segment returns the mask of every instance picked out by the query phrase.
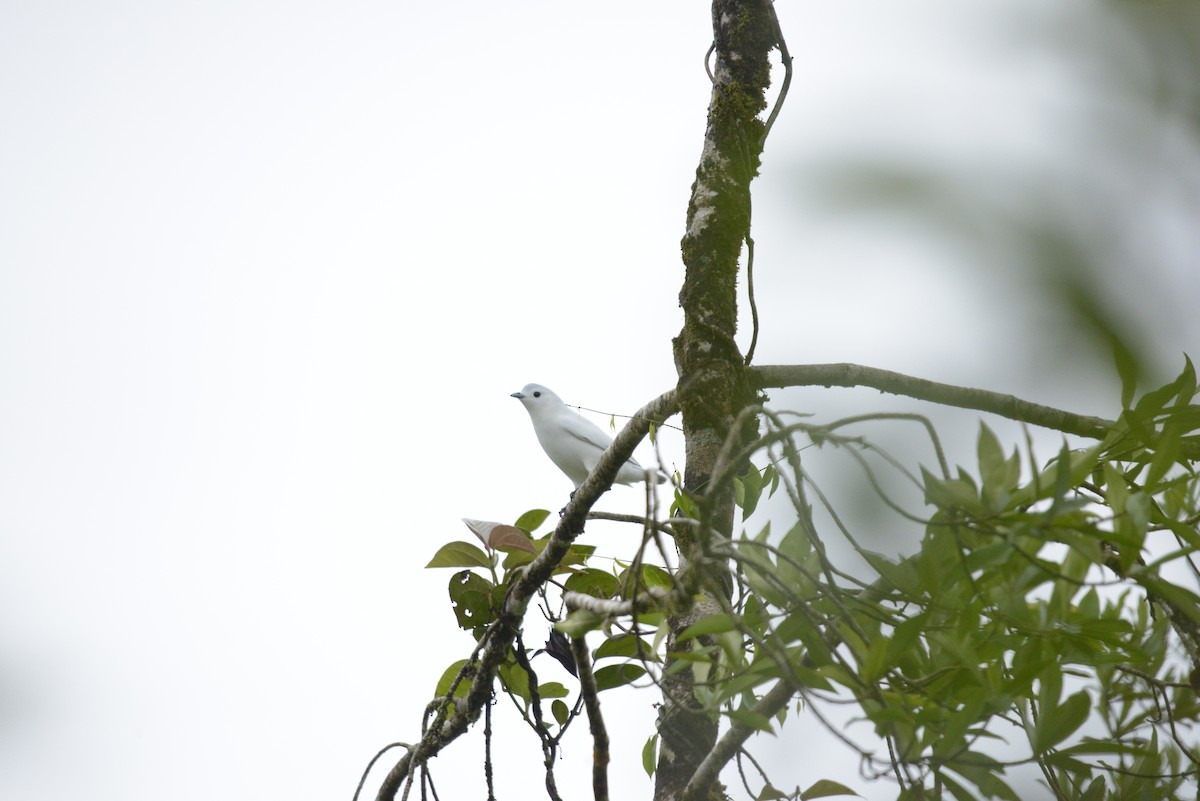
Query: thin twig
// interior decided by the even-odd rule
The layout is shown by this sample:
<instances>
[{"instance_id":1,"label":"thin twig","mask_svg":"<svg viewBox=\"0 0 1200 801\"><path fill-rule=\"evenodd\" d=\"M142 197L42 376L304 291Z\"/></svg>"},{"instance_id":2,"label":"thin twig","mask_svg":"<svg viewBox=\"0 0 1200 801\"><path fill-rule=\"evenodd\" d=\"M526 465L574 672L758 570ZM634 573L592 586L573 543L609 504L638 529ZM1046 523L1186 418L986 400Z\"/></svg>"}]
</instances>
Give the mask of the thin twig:
<instances>
[{"instance_id":1,"label":"thin twig","mask_svg":"<svg viewBox=\"0 0 1200 801\"><path fill-rule=\"evenodd\" d=\"M871 422L879 420L901 420L918 422L925 428L936 456L943 478L950 479L950 471L940 439L931 421L924 415L912 413L885 413L856 414L819 427L823 430L833 431L840 427L861 422ZM889 459L895 466L899 467L899 463ZM882 449L874 448L882 454Z\"/></svg>"},{"instance_id":2,"label":"thin twig","mask_svg":"<svg viewBox=\"0 0 1200 801\"><path fill-rule=\"evenodd\" d=\"M781 55L781 61L785 71L779 94L764 127L763 137L765 141L782 107L790 86L792 75L792 58L788 50L772 0L768 5L769 16L775 29L776 43Z\"/></svg>"},{"instance_id":3,"label":"thin twig","mask_svg":"<svg viewBox=\"0 0 1200 801\"><path fill-rule=\"evenodd\" d=\"M526 719L534 729L541 742L546 775L545 782L547 793L552 801L562 801L557 789L554 767L557 754L557 741L550 733L543 718L540 692L537 675L526 654L521 634L518 633L513 651L517 662L528 676L529 692L529 708L532 713L532 721L527 714Z\"/></svg>"},{"instance_id":4,"label":"thin twig","mask_svg":"<svg viewBox=\"0 0 1200 801\"><path fill-rule=\"evenodd\" d=\"M773 27L777 46L780 51L782 64L785 72L780 91L764 126L762 137L764 144L780 112L786 98L792 77L792 59L788 51L774 7L774 3L770 2L767 7ZM747 290L752 322L752 336L744 361L745 365L751 365L756 348L759 331L759 319L754 290L754 241L748 229L744 238L747 249Z\"/></svg>"},{"instance_id":5,"label":"thin twig","mask_svg":"<svg viewBox=\"0 0 1200 801\"><path fill-rule=\"evenodd\" d=\"M671 534L673 527L680 525L693 525L697 522L684 518L671 518L666 520L658 521L646 516L598 511L590 511L587 516L589 520L599 520L628 523L653 528L664 533Z\"/></svg>"},{"instance_id":6,"label":"thin twig","mask_svg":"<svg viewBox=\"0 0 1200 801\"><path fill-rule=\"evenodd\" d=\"M488 801L495 801L493 771L491 754L492 732L492 703L488 702L485 706L484 711L485 718L484 731L485 755L484 770L487 789L487 795Z\"/></svg>"},{"instance_id":7,"label":"thin twig","mask_svg":"<svg viewBox=\"0 0 1200 801\"><path fill-rule=\"evenodd\" d=\"M593 793L595 801L608 801L608 785L607 768L610 756L608 735L604 723L598 698L598 691L594 675L592 671L591 656L588 650L585 637L573 638L572 649L578 669L581 691L589 721L589 726L593 741Z\"/></svg>"},{"instance_id":8,"label":"thin twig","mask_svg":"<svg viewBox=\"0 0 1200 801\"><path fill-rule=\"evenodd\" d=\"M752 334L750 343L743 362L747 366L751 364L757 343L759 331L759 319L754 290L753 276L754 254L754 241L748 230L745 239L747 250L747 289L752 321Z\"/></svg>"},{"instance_id":9,"label":"thin twig","mask_svg":"<svg viewBox=\"0 0 1200 801\"><path fill-rule=\"evenodd\" d=\"M406 743L400 742L394 742L384 747L370 760L363 773L353 796L353 801L358 801L363 786L369 773L378 760L388 751L394 748L399 747L410 749L412 746Z\"/></svg>"}]
</instances>

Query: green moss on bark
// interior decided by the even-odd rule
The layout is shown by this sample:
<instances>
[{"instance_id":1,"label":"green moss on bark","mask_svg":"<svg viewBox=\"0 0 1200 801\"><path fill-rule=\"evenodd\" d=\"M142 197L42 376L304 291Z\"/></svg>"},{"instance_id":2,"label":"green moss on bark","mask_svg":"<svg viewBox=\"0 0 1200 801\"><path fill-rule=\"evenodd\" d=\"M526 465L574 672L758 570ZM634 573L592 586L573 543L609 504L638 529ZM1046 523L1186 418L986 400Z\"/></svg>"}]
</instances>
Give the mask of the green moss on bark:
<instances>
[{"instance_id":1,"label":"green moss on bark","mask_svg":"<svg viewBox=\"0 0 1200 801\"><path fill-rule=\"evenodd\" d=\"M686 233L680 244L686 271L679 302L685 314L682 330L673 342L686 447L685 489L701 498L704 523L698 536L730 536L734 509L732 488L713 495L709 482L722 446L740 410L756 401L737 343L737 281L741 248L749 233L751 218L750 185L760 167L765 125L757 116L765 110L770 73L769 52L775 47L777 30L768 0L715 0L713 6L715 69L705 139L688 208ZM658 720L661 746L655 789L655 801L676 800L716 740L718 722L697 704L690 682L690 671L682 670L664 677L664 704ZM694 562L704 546L685 528L675 538L684 555ZM727 569L715 565L702 584L710 588L730 587ZM672 639L687 625L687 614L671 617ZM709 789L711 797L720 798L724 790L716 781ZM749 420L748 429L756 429L756 421Z\"/></svg>"}]
</instances>

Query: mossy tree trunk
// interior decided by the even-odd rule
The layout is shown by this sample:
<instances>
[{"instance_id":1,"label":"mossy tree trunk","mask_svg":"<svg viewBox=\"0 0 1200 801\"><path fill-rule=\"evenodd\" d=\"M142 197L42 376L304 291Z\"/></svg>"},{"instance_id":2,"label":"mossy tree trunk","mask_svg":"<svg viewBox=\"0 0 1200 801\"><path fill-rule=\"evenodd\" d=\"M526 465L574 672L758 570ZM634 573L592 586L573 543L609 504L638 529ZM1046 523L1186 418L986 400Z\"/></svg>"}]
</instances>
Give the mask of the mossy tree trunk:
<instances>
[{"instance_id":1,"label":"mossy tree trunk","mask_svg":"<svg viewBox=\"0 0 1200 801\"><path fill-rule=\"evenodd\" d=\"M682 330L673 342L686 446L685 491L704 499L705 525L693 535L677 537L682 558L700 565L707 538L730 536L734 510L732 487L710 494L708 485L721 450L741 410L754 402L754 392L748 382L743 357L734 339L737 329L737 281L742 247L749 235L751 216L750 183L758 172L766 127L759 117L766 107L765 93L770 79L769 53L777 44L778 28L769 0L714 0L712 11L714 37L712 91L705 137L687 215L687 228L681 244L686 273L679 300L685 316ZM663 701L658 724L660 739L655 794L656 801L678 800L696 769L715 743L719 724L699 707L694 696L690 670L670 673L663 681ZM675 636L694 620L713 611L702 599L692 608L672 616L668 651L676 650ZM724 563L705 563L702 585L707 593L725 592L731 581ZM722 795L719 785L713 787L713 798Z\"/></svg>"}]
</instances>

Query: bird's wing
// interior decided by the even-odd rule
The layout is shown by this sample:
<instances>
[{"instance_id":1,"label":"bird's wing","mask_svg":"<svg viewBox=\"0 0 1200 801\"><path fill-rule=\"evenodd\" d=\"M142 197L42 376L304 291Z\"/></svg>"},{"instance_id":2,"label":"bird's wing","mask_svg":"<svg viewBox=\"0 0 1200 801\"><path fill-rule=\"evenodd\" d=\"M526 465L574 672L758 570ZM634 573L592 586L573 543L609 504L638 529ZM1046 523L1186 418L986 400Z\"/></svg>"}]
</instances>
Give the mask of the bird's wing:
<instances>
[{"instance_id":1,"label":"bird's wing","mask_svg":"<svg viewBox=\"0 0 1200 801\"><path fill-rule=\"evenodd\" d=\"M564 420L564 428L566 432L576 439L592 445L599 449L595 456L598 460L600 453L607 449L612 442L612 438L592 422L576 415L572 415ZM640 469L640 465L631 457L628 461ZM594 465L594 460L588 466L589 471Z\"/></svg>"},{"instance_id":2,"label":"bird's wing","mask_svg":"<svg viewBox=\"0 0 1200 801\"><path fill-rule=\"evenodd\" d=\"M612 438L604 433L600 428L590 421L573 414L562 416L562 427L567 434L576 439L594 446L603 451L611 444Z\"/></svg>"}]
</instances>

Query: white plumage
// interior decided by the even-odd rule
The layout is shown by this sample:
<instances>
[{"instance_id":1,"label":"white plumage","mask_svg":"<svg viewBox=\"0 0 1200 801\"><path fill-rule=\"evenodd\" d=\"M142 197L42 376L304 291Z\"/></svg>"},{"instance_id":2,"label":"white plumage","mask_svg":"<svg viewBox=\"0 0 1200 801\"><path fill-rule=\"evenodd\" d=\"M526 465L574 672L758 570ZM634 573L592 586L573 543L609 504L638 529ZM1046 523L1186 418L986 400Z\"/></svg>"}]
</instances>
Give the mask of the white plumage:
<instances>
[{"instance_id":1,"label":"white plumage","mask_svg":"<svg viewBox=\"0 0 1200 801\"><path fill-rule=\"evenodd\" d=\"M530 416L538 441L551 460L578 488L592 470L602 454L614 439L589 420L585 419L566 405L554 392L539 384L528 384L520 392L512 393L523 405ZM621 466L615 481L624 484L632 484L645 480L646 471L635 459L631 458ZM659 472L656 480L660 484L667 479Z\"/></svg>"}]
</instances>

